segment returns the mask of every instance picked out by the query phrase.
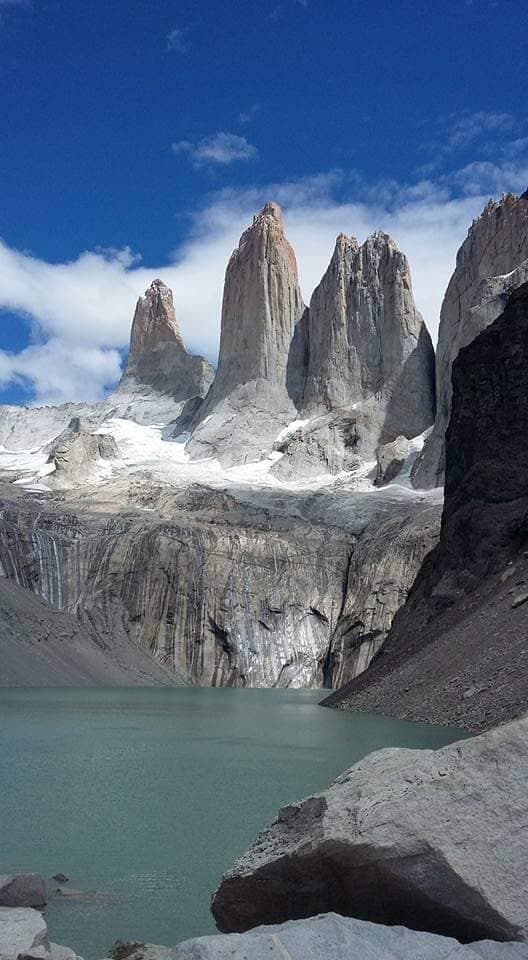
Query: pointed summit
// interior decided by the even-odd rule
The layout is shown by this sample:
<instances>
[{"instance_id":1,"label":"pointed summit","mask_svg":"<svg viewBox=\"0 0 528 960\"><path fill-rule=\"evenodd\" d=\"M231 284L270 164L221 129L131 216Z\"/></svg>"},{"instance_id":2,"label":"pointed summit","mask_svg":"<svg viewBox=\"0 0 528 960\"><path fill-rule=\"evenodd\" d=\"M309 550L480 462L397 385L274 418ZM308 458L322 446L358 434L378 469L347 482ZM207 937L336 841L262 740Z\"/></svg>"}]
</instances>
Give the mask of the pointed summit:
<instances>
[{"instance_id":1,"label":"pointed summit","mask_svg":"<svg viewBox=\"0 0 528 960\"><path fill-rule=\"evenodd\" d=\"M177 323L172 292L160 279L155 279L137 303L131 330L130 348L124 372L118 389L122 391L147 387L161 394L169 395L175 400L185 400L195 397L203 397L214 377L214 370L204 358L191 355L187 352Z\"/></svg>"},{"instance_id":2,"label":"pointed summit","mask_svg":"<svg viewBox=\"0 0 528 960\"><path fill-rule=\"evenodd\" d=\"M200 420L209 419L198 427L188 448L190 452L201 456L212 447L219 456L222 449L234 444L251 452L246 459L255 459L253 447L260 451L276 433L284 416L294 417L294 411L286 389L286 377L289 352L295 325L305 309L299 286L295 254L285 235L280 208L276 203L268 202L254 218L251 226L243 233L227 267L224 290L218 367L214 383L200 412ZM251 429L249 416L253 418L253 438L244 435ZM258 419L261 423L264 433L259 433L255 425ZM230 423L229 431L222 425Z\"/></svg>"},{"instance_id":3,"label":"pointed summit","mask_svg":"<svg viewBox=\"0 0 528 960\"><path fill-rule=\"evenodd\" d=\"M309 357L303 406L307 410L345 410L372 397L394 410L394 430L411 438L431 424L433 417L433 351L429 336L414 303L408 262L389 235L378 231L368 238L361 247L353 237L340 234L328 269L312 297L309 312Z\"/></svg>"}]
</instances>

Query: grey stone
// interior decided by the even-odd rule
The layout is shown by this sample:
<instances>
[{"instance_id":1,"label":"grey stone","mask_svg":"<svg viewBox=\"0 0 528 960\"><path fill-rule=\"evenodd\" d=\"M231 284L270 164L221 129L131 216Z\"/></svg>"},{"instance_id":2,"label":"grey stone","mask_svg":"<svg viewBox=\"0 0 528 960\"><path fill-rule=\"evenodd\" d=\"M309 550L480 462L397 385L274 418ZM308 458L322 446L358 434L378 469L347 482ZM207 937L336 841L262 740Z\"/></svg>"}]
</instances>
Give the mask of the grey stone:
<instances>
[{"instance_id":1,"label":"grey stone","mask_svg":"<svg viewBox=\"0 0 528 960\"><path fill-rule=\"evenodd\" d=\"M204 937L184 942L173 950L173 960L476 960L483 957L492 960L526 960L528 956L528 944L487 942L462 945L454 939L410 930L400 926L386 927L329 913L305 919L258 927L246 933ZM165 960L165 955L154 953L151 960Z\"/></svg>"},{"instance_id":2,"label":"grey stone","mask_svg":"<svg viewBox=\"0 0 528 960\"><path fill-rule=\"evenodd\" d=\"M528 195L517 196L510 193L497 202L490 200L481 215L472 225L464 242L458 251L455 270L451 278L442 304L436 362L437 406L435 426L413 471L413 481L416 487L433 487L443 484L445 464L445 435L451 412L452 394L451 376L453 363L460 350L502 313L508 296L528 278Z\"/></svg>"},{"instance_id":3,"label":"grey stone","mask_svg":"<svg viewBox=\"0 0 528 960\"><path fill-rule=\"evenodd\" d=\"M17 960L20 956L42 960L46 957L49 947L48 933L46 924L41 914L33 909L0 907L0 960Z\"/></svg>"},{"instance_id":4,"label":"grey stone","mask_svg":"<svg viewBox=\"0 0 528 960\"><path fill-rule=\"evenodd\" d=\"M397 924L454 937L465 942L481 939L524 941L528 938L528 877L526 872L528 803L525 786L528 773L528 717L436 751L388 749L373 753L341 775L325 792L285 808L224 877L213 898L212 910L221 931L244 931L260 923L281 922L330 911L380 923Z\"/></svg>"},{"instance_id":5,"label":"grey stone","mask_svg":"<svg viewBox=\"0 0 528 960\"><path fill-rule=\"evenodd\" d=\"M377 463L376 485L380 486L390 482L398 476L411 450L411 445L408 439L403 436L398 436L394 441L379 446L376 451Z\"/></svg>"},{"instance_id":6,"label":"grey stone","mask_svg":"<svg viewBox=\"0 0 528 960\"><path fill-rule=\"evenodd\" d=\"M0 876L0 906L7 907L36 907L46 905L46 892L44 880L39 874L29 873L17 875L6 875Z\"/></svg>"}]
</instances>

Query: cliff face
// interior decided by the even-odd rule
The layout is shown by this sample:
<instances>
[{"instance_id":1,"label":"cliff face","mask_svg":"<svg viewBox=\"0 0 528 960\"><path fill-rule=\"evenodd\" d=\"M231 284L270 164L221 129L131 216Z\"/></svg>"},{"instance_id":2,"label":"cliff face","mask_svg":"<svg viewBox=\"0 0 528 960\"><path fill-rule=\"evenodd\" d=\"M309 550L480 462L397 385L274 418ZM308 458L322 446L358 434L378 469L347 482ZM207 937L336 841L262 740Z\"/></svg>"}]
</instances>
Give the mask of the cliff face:
<instances>
[{"instance_id":1,"label":"cliff face","mask_svg":"<svg viewBox=\"0 0 528 960\"><path fill-rule=\"evenodd\" d=\"M172 291L160 280L154 280L150 287L138 301L132 324L129 355L118 391L151 388L157 393L170 395L175 401L183 401L195 397L203 397L214 378L214 370L204 358L190 355L186 350L177 324Z\"/></svg>"},{"instance_id":2,"label":"cliff face","mask_svg":"<svg viewBox=\"0 0 528 960\"><path fill-rule=\"evenodd\" d=\"M453 363L460 350L501 314L511 292L528 279L528 193L521 196L507 194L498 202L490 201L479 218L473 223L464 242L458 252L455 270L450 281L442 304L436 364L437 396L437 413L434 429L425 446L422 458L417 464L413 476L415 487L431 487L443 484L445 464L445 435L451 411L452 394L451 377Z\"/></svg>"},{"instance_id":3,"label":"cliff face","mask_svg":"<svg viewBox=\"0 0 528 960\"><path fill-rule=\"evenodd\" d=\"M377 232L360 246L354 238L339 235L329 267L312 297L309 309L298 324L290 356L289 382L304 424L280 450L286 455L273 471L286 479L310 469L335 473L353 466L355 460L373 460L378 444L390 442L400 435L410 438L421 434L434 421L434 353L429 335L414 302L408 261L388 235ZM298 375L302 363L305 369L304 379Z\"/></svg>"},{"instance_id":4,"label":"cliff face","mask_svg":"<svg viewBox=\"0 0 528 960\"><path fill-rule=\"evenodd\" d=\"M129 488L130 503L109 516L112 489L98 486L101 514L90 496L81 504L74 497L46 503L25 497L0 502L0 575L37 594L58 609L79 617L81 630L122 645L132 643L185 681L208 686L283 686L306 687L330 685L365 668L377 644L383 642L394 615L412 583L421 559L421 549L412 550L411 541L422 536L427 509L420 503L375 500L365 505L360 494L317 496L215 489L196 485L176 490L137 479Z\"/></svg>"},{"instance_id":5,"label":"cliff face","mask_svg":"<svg viewBox=\"0 0 528 960\"><path fill-rule=\"evenodd\" d=\"M528 428L528 392L525 385L528 360L528 282L513 293L503 314L460 352L453 366L453 398L451 418L446 438L446 472L445 501L439 546L426 558L406 603L397 615L382 654L372 664L367 678L359 678L329 699L329 704L462 724L473 730L514 716L526 709L528 698L528 653L525 646L528 623L528 454L525 439Z\"/></svg>"},{"instance_id":6,"label":"cliff face","mask_svg":"<svg viewBox=\"0 0 528 960\"><path fill-rule=\"evenodd\" d=\"M288 355L295 325L304 310L298 279L295 255L285 236L280 208L269 202L254 219L252 226L244 233L228 264L225 281L218 366L215 380L197 418L197 425L187 449L191 456L215 455L225 464L260 459L263 450L269 450L279 430L295 416L295 410L286 388Z\"/></svg>"}]
</instances>

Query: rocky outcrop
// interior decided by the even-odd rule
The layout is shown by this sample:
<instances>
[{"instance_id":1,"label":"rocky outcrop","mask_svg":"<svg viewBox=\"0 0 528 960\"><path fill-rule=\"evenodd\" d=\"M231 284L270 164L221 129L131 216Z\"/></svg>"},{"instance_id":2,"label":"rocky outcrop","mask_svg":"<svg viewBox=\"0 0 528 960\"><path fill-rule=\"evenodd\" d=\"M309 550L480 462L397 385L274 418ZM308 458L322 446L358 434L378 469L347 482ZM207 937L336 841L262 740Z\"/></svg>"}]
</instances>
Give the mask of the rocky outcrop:
<instances>
[{"instance_id":1,"label":"rocky outcrop","mask_svg":"<svg viewBox=\"0 0 528 960\"><path fill-rule=\"evenodd\" d=\"M211 905L216 921L222 931L244 931L260 923L277 923L330 911L378 923L401 924L411 928L450 935L465 943L481 939L524 941L528 940L528 890L526 874L526 821L528 810L525 784L528 773L528 722L525 718L477 737L455 743L437 751L388 749L373 753L337 778L326 792L284 808L222 880Z\"/></svg>"},{"instance_id":2,"label":"rocky outcrop","mask_svg":"<svg viewBox=\"0 0 528 960\"><path fill-rule=\"evenodd\" d=\"M80 960L73 950L50 942L46 923L42 915L34 909L0 907L0 960Z\"/></svg>"},{"instance_id":3,"label":"rocky outcrop","mask_svg":"<svg viewBox=\"0 0 528 960\"><path fill-rule=\"evenodd\" d=\"M391 482L400 473L411 450L411 445L409 440L403 436L398 436L392 442L380 445L377 449L376 454L377 462L376 485L381 486Z\"/></svg>"},{"instance_id":4,"label":"rocky outcrop","mask_svg":"<svg viewBox=\"0 0 528 960\"><path fill-rule=\"evenodd\" d=\"M433 487L443 484L445 464L445 435L451 412L452 392L451 377L453 363L460 350L501 314L509 295L520 285L528 280L528 192L521 196L506 193L499 202L490 201L479 218L473 223L464 242L458 252L455 270L451 278L442 304L436 364L437 412L434 429L413 472L413 481L416 487Z\"/></svg>"},{"instance_id":5,"label":"rocky outcrop","mask_svg":"<svg viewBox=\"0 0 528 960\"><path fill-rule=\"evenodd\" d=\"M53 474L48 477L48 482L55 486L63 484L70 485L75 482L81 482L89 480L96 470L101 461L119 459L119 453L116 442L110 434L90 433L82 423L79 417L74 417L70 422L67 428L44 449L48 454L48 462L53 463L55 470Z\"/></svg>"},{"instance_id":6,"label":"rocky outcrop","mask_svg":"<svg viewBox=\"0 0 528 960\"><path fill-rule=\"evenodd\" d=\"M513 294L503 315L460 352L453 366L453 405L447 440L445 502L439 546L426 558L406 603L397 616L382 654L370 667L368 678L359 678L327 700L328 704L441 722L453 722L475 730L523 713L528 702L528 652L525 645L528 626L528 529L528 457L525 439L528 428L528 394L525 375L528 364L528 282Z\"/></svg>"},{"instance_id":7,"label":"rocky outcrop","mask_svg":"<svg viewBox=\"0 0 528 960\"><path fill-rule=\"evenodd\" d=\"M172 291L160 280L154 280L150 287L138 301L132 324L129 354L118 391L151 388L157 393L170 395L176 402L205 395L214 378L213 368L203 357L190 355L187 351L177 324Z\"/></svg>"},{"instance_id":8,"label":"rocky outcrop","mask_svg":"<svg viewBox=\"0 0 528 960\"><path fill-rule=\"evenodd\" d=\"M223 299L220 347L216 377L198 417L198 423L187 449L192 457L217 456L225 464L260 459L263 451L269 451L278 431L294 418L295 410L286 388L288 356L295 325L304 310L298 279L295 255L285 236L280 209L276 203L267 203L244 234L227 267Z\"/></svg>"},{"instance_id":9,"label":"rocky outcrop","mask_svg":"<svg viewBox=\"0 0 528 960\"><path fill-rule=\"evenodd\" d=\"M43 907L46 903L46 891L44 881L40 875L32 873L32 874L0 875L0 907Z\"/></svg>"},{"instance_id":10,"label":"rocky outcrop","mask_svg":"<svg viewBox=\"0 0 528 960\"><path fill-rule=\"evenodd\" d=\"M463 946L454 939L409 930L402 927L389 927L344 917L333 912L307 919L262 926L243 934L203 937L184 942L175 948L171 957L167 957L167 948L146 947L146 952L140 949L128 959L139 960L141 955L147 960L527 960L528 950L526 944L512 943L502 944L488 940Z\"/></svg>"},{"instance_id":11,"label":"rocky outcrop","mask_svg":"<svg viewBox=\"0 0 528 960\"><path fill-rule=\"evenodd\" d=\"M340 234L328 269L312 297L309 309L299 323L291 353L289 370L290 390L300 411L299 418L305 422L302 438L305 454L299 444L299 434L293 434L283 446L284 457L273 470L275 474L286 479L299 474L319 460L319 472L337 473L362 460L375 460L377 445L394 441L400 435L411 438L422 433L434 421L434 352L428 332L414 303L408 261L387 234L375 233L361 247L354 238ZM300 379L298 369L301 363L305 368L304 381Z\"/></svg>"}]
</instances>

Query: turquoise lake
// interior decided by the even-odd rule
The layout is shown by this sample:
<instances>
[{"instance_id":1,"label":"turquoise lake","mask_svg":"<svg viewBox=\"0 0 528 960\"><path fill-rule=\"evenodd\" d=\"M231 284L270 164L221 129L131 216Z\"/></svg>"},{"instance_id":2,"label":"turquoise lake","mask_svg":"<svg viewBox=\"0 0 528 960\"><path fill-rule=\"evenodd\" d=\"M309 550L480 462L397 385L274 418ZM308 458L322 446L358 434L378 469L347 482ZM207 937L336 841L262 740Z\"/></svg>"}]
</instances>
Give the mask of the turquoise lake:
<instances>
[{"instance_id":1,"label":"turquoise lake","mask_svg":"<svg viewBox=\"0 0 528 960\"><path fill-rule=\"evenodd\" d=\"M69 877L71 887L94 893L89 899L51 899L45 912L52 940L71 947L88 960L104 958L115 939L134 939L172 945L186 938L216 931L209 910L210 896L221 876L283 804L325 788L333 778L370 751L386 746L439 747L463 735L456 730L320 708L323 691L216 689L47 689L0 689L0 872L38 871L48 878L60 871Z\"/></svg>"}]
</instances>

